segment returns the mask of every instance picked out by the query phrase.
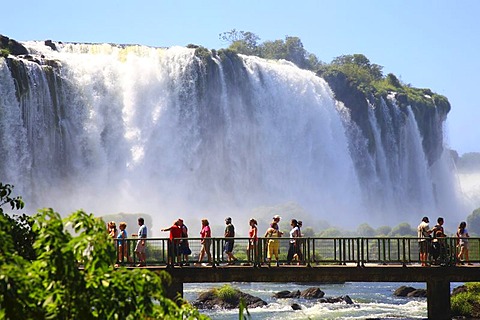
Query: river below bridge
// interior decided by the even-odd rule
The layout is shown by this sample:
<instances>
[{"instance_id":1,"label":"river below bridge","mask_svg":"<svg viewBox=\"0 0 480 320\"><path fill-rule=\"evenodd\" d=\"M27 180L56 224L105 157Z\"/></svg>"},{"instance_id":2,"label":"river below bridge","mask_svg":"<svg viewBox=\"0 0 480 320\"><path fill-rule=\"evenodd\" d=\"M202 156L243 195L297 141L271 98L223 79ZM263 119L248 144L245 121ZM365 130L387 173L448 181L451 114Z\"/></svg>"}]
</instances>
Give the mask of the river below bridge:
<instances>
[{"instance_id":1,"label":"river below bridge","mask_svg":"<svg viewBox=\"0 0 480 320\"><path fill-rule=\"evenodd\" d=\"M234 287L246 293L259 297L267 302L268 306L248 310L253 320L280 319L380 319L427 319L427 298L407 298L394 296L393 292L402 285L410 286L419 289L426 289L426 283L381 283L359 282L348 282L341 284L311 284L289 283L232 283ZM296 299L276 299L272 297L275 293L285 290L293 291L298 290L302 291L310 287L318 287L325 292L325 297L335 297L347 295L354 301L355 305L347 305L343 303L330 304L326 303L320 303L314 300ZM192 303L198 296L202 292L215 287L221 287L223 283L192 283L184 285L184 297ZM238 310L200 310L205 314L216 320L238 319ZM294 303L300 304L302 310L294 311L290 306ZM461 283L451 283L451 289L461 285Z\"/></svg>"}]
</instances>

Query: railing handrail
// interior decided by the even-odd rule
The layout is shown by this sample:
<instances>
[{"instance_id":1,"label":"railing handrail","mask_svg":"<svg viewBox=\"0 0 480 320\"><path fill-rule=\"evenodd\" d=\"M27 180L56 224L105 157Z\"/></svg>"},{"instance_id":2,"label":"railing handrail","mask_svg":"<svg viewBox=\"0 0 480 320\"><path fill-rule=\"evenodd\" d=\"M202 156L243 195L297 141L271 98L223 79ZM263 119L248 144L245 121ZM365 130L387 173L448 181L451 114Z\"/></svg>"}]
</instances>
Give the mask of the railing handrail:
<instances>
[{"instance_id":1,"label":"railing handrail","mask_svg":"<svg viewBox=\"0 0 480 320\"><path fill-rule=\"evenodd\" d=\"M453 265L457 262L458 246L458 237L430 238L421 238L410 236L403 236L389 237L385 236L365 237L307 237L295 238L299 241L294 246L298 247L302 257L298 259L298 263L309 266L313 264L332 263L341 265L352 264L362 267L369 263L406 265L420 262L419 255L419 242L430 239L433 251L433 242L443 244L442 260L441 264ZM271 238L265 237L257 237L257 241L254 245L254 253L247 251L247 244L252 240L248 237L211 237L207 238L195 237L173 238L175 245L187 240L192 252L190 263L194 261L201 247L201 240L206 239L210 240L213 260L213 266L227 262L226 256L223 251L223 246L226 240L235 240L234 254L238 254L240 262L253 262L254 266L265 262L268 251L268 241L273 239L278 241L280 245L281 262L289 262L287 254L292 239L288 237ZM147 264L154 265L167 264L169 250L177 250L172 245L168 237L151 237L146 239L147 243ZM114 239L117 249L121 240L125 240L128 245L127 248L128 252L121 252L118 259L125 264L125 260L136 262L134 248L138 237L130 237L125 239ZM470 237L470 262L480 263L480 237Z\"/></svg>"}]
</instances>

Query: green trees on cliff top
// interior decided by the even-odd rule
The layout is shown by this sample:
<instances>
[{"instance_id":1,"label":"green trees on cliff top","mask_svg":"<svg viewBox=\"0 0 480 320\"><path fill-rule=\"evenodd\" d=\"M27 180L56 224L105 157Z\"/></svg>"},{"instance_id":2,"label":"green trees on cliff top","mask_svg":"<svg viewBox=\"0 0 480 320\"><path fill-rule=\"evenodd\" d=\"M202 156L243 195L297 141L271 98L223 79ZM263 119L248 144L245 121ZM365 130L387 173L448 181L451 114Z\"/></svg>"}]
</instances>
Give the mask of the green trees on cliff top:
<instances>
[{"instance_id":1,"label":"green trees on cliff top","mask_svg":"<svg viewBox=\"0 0 480 320\"><path fill-rule=\"evenodd\" d=\"M255 34L251 32L239 31L235 29L220 34L220 39L229 44L228 49L241 54L252 55L267 59L284 59L293 63L299 67L313 71L322 77L344 75L355 87L368 96L378 97L384 96L391 92L395 92L409 104L421 104L430 107L439 106L446 114L450 109L450 105L446 97L436 94L429 89L414 88L408 84L403 84L394 74L390 73L384 76L382 71L383 67L373 63L363 54L357 54L343 55L335 58L329 63L325 63L319 60L316 55L307 51L298 37L286 36L284 40L267 41L260 43L260 38Z\"/></svg>"}]
</instances>

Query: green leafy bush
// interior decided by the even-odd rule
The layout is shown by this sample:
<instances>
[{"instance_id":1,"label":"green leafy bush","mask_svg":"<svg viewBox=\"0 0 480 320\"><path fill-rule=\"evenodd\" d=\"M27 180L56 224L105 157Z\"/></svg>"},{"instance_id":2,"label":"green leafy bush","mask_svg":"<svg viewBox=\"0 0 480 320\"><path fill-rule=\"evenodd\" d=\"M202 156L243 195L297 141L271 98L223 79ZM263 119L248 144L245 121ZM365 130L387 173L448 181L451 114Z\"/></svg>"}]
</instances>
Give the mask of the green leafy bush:
<instances>
[{"instance_id":1,"label":"green leafy bush","mask_svg":"<svg viewBox=\"0 0 480 320\"><path fill-rule=\"evenodd\" d=\"M216 288L215 293L216 296L220 299L227 302L231 302L239 299L239 294L238 290L227 284L219 288Z\"/></svg>"},{"instance_id":2,"label":"green leafy bush","mask_svg":"<svg viewBox=\"0 0 480 320\"><path fill-rule=\"evenodd\" d=\"M33 259L27 259L20 254L11 233L11 221L0 209L0 286L0 319L18 319L20 309L23 319L208 319L194 308L180 300L176 303L165 297L164 286L171 281L169 274L164 272L159 274L143 269L128 270L123 268L115 269L115 248L105 229L105 224L102 220L80 210L63 219L52 209L43 209L31 218L31 231L34 236L31 246L35 254ZM13 208L23 208L21 198L10 198L12 186L6 187L0 184L0 204L10 203Z\"/></svg>"},{"instance_id":3,"label":"green leafy bush","mask_svg":"<svg viewBox=\"0 0 480 320\"><path fill-rule=\"evenodd\" d=\"M466 283L465 285L467 290L454 295L451 298L451 305L452 315L457 316L461 316L471 318L476 318L480 317L480 282L475 282L473 283Z\"/></svg>"}]
</instances>

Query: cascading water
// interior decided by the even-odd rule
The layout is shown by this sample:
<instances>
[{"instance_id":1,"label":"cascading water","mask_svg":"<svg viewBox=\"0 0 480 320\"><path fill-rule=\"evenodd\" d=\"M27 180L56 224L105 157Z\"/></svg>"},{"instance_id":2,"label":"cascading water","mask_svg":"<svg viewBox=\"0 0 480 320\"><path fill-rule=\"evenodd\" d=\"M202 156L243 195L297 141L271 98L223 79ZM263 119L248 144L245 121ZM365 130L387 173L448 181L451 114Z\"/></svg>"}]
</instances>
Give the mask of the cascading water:
<instances>
[{"instance_id":1,"label":"cascading water","mask_svg":"<svg viewBox=\"0 0 480 320\"><path fill-rule=\"evenodd\" d=\"M46 63L40 64L23 60L27 70L21 79L11 73L5 59L0 58L0 176L2 181L14 184L18 193L23 195L30 209L49 206L64 214L80 208L99 214L121 212L145 212L159 220L171 215L189 217L235 215L246 221L249 211L258 206L296 201L312 214L312 226L316 219L336 219L331 223L353 225L382 218L381 224L393 224L404 221L415 222L426 213L434 215L456 208L456 188L442 186L453 181L446 155L429 167L422 146L422 139L411 110L405 115L387 108L385 104L370 109L369 121L373 130L374 152L369 152L367 139L350 119L345 108L334 99L326 82L309 71L301 70L286 62L274 62L248 56L211 56L211 63L195 55L194 49L176 47L167 49L130 46L71 44L58 45L58 52L36 42L24 43L32 53L44 55ZM382 112L386 128L379 128L376 112ZM25 84L19 89L19 81Z\"/></svg>"}]
</instances>

